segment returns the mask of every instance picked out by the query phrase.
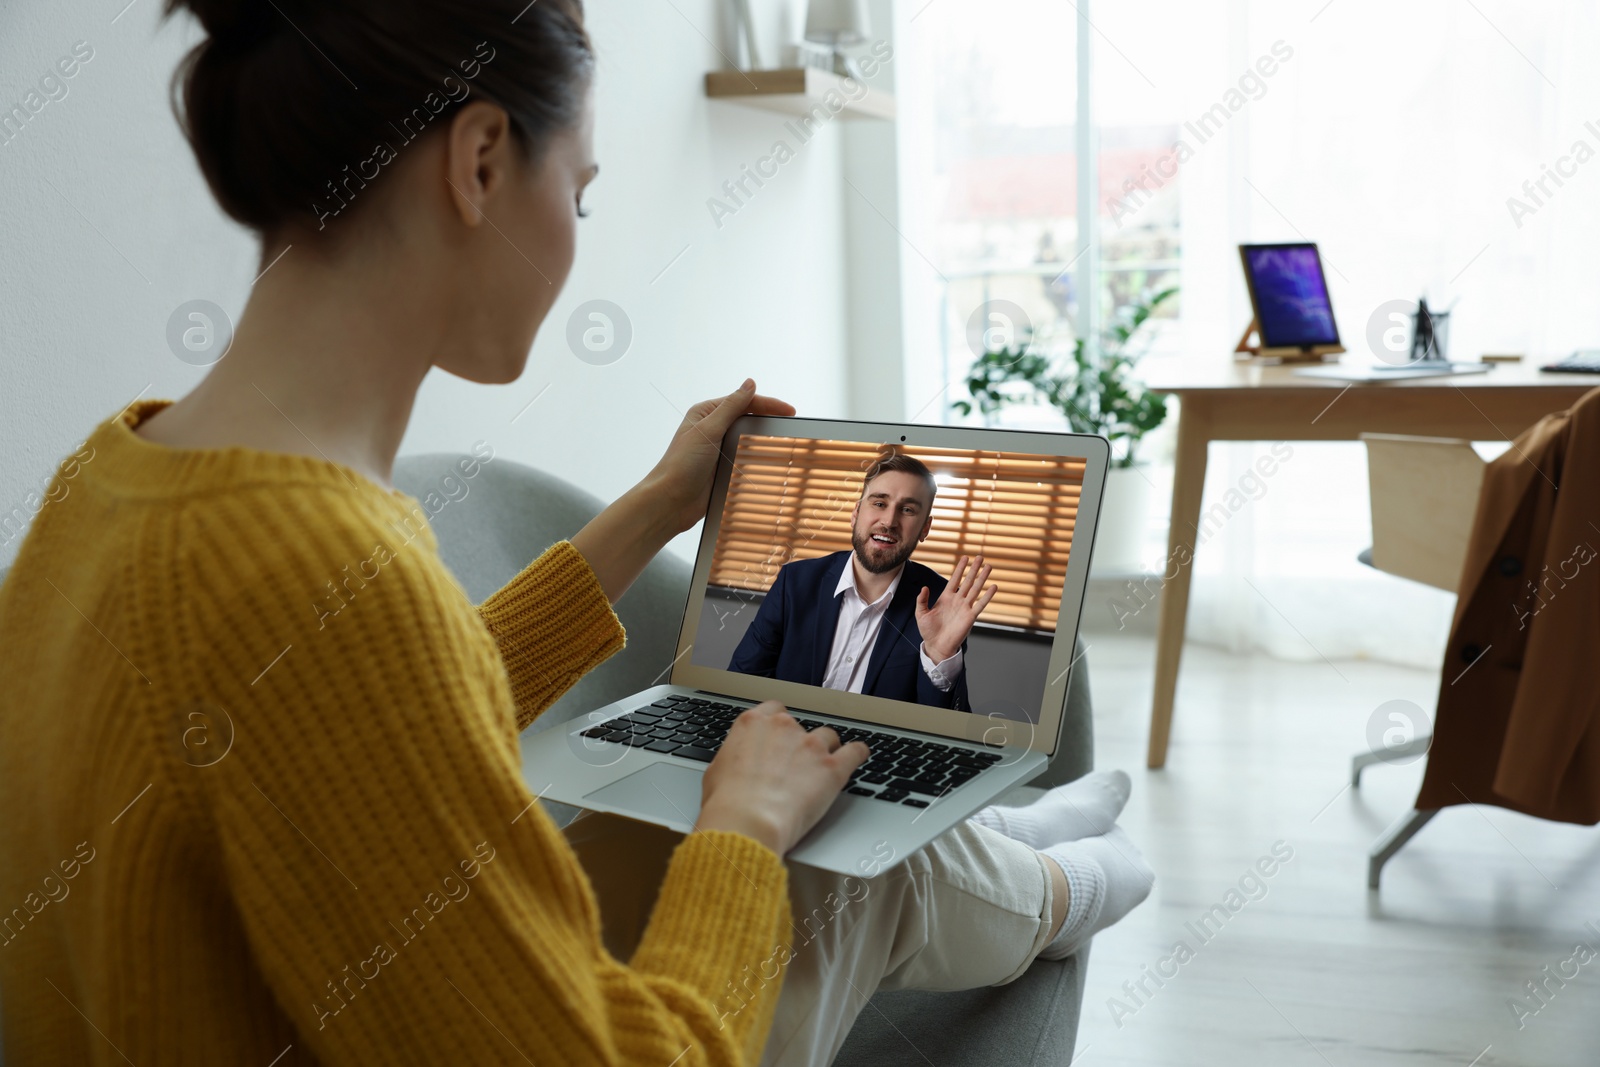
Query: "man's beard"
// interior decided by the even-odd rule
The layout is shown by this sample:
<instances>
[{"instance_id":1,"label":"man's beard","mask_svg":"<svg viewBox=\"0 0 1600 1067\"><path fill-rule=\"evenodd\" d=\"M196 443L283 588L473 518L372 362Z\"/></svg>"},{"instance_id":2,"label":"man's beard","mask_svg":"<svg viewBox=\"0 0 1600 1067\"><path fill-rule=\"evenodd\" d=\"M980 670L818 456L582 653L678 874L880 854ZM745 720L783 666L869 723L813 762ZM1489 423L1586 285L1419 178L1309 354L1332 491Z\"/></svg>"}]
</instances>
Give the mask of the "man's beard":
<instances>
[{"instance_id":1,"label":"man's beard","mask_svg":"<svg viewBox=\"0 0 1600 1067\"><path fill-rule=\"evenodd\" d=\"M894 550L888 557L875 557L869 553L874 549L882 550L891 546L881 546L871 540L871 533L864 535L857 531L853 531L852 541L855 557L868 572L878 574L890 572L902 565L912 554L916 546L916 540L904 540L893 546Z\"/></svg>"}]
</instances>

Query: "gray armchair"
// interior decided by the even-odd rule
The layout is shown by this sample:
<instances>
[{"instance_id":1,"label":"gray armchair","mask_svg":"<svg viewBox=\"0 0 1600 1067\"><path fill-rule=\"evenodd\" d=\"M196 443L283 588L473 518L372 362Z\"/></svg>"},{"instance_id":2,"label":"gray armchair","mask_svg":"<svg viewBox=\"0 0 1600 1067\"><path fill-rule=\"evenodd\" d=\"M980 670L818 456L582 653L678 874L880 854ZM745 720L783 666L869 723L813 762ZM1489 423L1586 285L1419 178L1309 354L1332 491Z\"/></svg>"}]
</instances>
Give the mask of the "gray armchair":
<instances>
[{"instance_id":1,"label":"gray armchair","mask_svg":"<svg viewBox=\"0 0 1600 1067\"><path fill-rule=\"evenodd\" d=\"M1084 987L1087 949L1062 962L1038 961L1009 985L954 992L899 991L874 995L835 1060L836 1067L925 1067L927 1060L921 1049L937 1050L941 1064L1063 1065L1071 1062ZM431 521L443 559L475 603L482 601L552 543L573 535L603 507L597 498L555 477L504 459L495 459L469 481L467 495L444 506ZM690 577L690 566L674 556L658 556L616 606L627 633L627 647L579 682L539 718L528 733L552 727L661 681L672 661ZM1092 769L1092 719L1086 663L1080 658L1071 679L1061 749L1045 772L1001 800L1024 804L1045 787L1073 780ZM396 487L420 500L450 478L461 483L454 455L432 454L399 458L393 474ZM563 825L577 813L569 806L545 802L554 819Z\"/></svg>"}]
</instances>

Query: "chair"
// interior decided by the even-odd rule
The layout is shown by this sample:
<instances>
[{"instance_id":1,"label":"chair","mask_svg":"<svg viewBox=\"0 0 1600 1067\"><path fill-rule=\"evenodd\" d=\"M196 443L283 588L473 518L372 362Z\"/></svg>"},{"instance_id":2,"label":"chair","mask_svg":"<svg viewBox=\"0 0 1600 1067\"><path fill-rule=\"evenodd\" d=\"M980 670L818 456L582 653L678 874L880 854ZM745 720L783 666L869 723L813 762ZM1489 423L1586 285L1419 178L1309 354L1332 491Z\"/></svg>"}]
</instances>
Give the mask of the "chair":
<instances>
[{"instance_id":1,"label":"chair","mask_svg":"<svg viewBox=\"0 0 1600 1067\"><path fill-rule=\"evenodd\" d=\"M1360 436L1367 446L1373 545L1357 557L1368 566L1453 593L1457 591L1474 520L1476 505L1486 465L1467 440L1368 433ZM1436 809L1410 811L1391 825L1369 850L1368 888L1378 890L1383 866L1438 813ZM1418 735L1402 745L1358 754L1352 759L1351 786L1359 789L1362 772L1367 766L1424 755L1431 745L1432 735Z\"/></svg>"},{"instance_id":2,"label":"chair","mask_svg":"<svg viewBox=\"0 0 1600 1067\"><path fill-rule=\"evenodd\" d=\"M897 991L873 996L835 1059L835 1067L925 1067L932 1051L941 1064L1057 1065L1071 1062L1083 996L1087 949L1061 962L1036 961L1018 980L1004 986L954 992ZM455 455L431 454L399 458L393 474L396 487L420 500L447 480L468 485L467 495L447 504L430 520L443 558L474 602L481 602L551 544L576 533L603 505L596 497L552 476L501 458L487 463L471 481L460 478ZM653 561L616 607L628 635L627 647L580 681L538 719L528 733L551 728L662 680L671 666L690 577L690 565L665 553ZM1001 798L1008 803L1026 803L1045 787L1073 780L1092 769L1092 717L1086 664L1080 659L1072 674L1059 754L1039 777ZM558 823L569 821L577 809L544 801Z\"/></svg>"}]
</instances>

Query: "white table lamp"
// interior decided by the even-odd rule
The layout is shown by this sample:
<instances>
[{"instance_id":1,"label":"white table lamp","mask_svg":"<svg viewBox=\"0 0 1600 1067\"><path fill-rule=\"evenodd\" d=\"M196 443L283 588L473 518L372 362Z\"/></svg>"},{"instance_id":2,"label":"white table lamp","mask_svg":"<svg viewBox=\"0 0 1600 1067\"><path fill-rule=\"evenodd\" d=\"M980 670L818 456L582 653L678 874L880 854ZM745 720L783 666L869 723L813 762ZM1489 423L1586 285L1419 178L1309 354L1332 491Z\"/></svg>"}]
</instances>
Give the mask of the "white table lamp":
<instances>
[{"instance_id":1,"label":"white table lamp","mask_svg":"<svg viewBox=\"0 0 1600 1067\"><path fill-rule=\"evenodd\" d=\"M870 33L870 21L866 0L812 0L808 3L805 33L806 41L827 46L831 51L834 72L859 79L863 76L853 60L841 51L841 46L865 43Z\"/></svg>"}]
</instances>

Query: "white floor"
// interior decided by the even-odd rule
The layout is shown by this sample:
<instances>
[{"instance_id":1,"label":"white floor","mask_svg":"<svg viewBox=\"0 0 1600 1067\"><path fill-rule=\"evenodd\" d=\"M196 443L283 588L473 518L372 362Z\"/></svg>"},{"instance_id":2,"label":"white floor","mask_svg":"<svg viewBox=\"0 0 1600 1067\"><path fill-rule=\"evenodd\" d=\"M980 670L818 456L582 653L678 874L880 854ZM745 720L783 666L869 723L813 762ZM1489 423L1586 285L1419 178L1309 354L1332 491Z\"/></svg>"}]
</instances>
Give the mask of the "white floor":
<instances>
[{"instance_id":1,"label":"white floor","mask_svg":"<svg viewBox=\"0 0 1600 1067\"><path fill-rule=\"evenodd\" d=\"M1381 892L1366 888L1366 855L1371 842L1413 803L1424 764L1370 768L1358 792L1347 788L1350 756L1367 748L1368 720L1385 701L1404 698L1432 711L1438 675L1370 663L1287 663L1263 657L1238 657L1191 645L1185 653L1168 767L1145 770L1153 642L1121 635L1086 637L1096 711L1097 766L1125 768L1135 783L1123 823L1158 872L1151 899L1093 943L1076 1064L1309 1066L1600 1064L1600 957L1568 962L1580 940L1600 953L1600 829L1547 823L1498 809L1463 806L1441 812L1385 869ZM1268 877L1227 898L1276 843L1293 856ZM1191 926L1216 903L1238 907L1199 936ZM1532 999L1524 983L1544 979L1545 1002ZM1584 963L1564 986L1553 975ZM1528 1005L1520 1022L1511 1001ZM1172 955L1181 940L1193 955Z\"/></svg>"}]
</instances>

